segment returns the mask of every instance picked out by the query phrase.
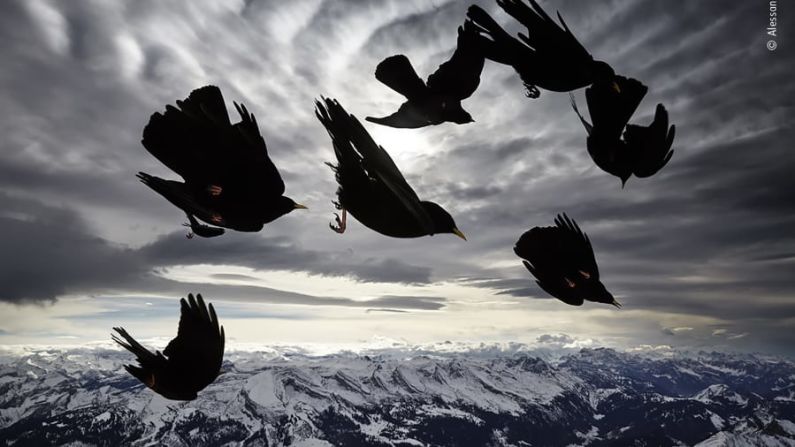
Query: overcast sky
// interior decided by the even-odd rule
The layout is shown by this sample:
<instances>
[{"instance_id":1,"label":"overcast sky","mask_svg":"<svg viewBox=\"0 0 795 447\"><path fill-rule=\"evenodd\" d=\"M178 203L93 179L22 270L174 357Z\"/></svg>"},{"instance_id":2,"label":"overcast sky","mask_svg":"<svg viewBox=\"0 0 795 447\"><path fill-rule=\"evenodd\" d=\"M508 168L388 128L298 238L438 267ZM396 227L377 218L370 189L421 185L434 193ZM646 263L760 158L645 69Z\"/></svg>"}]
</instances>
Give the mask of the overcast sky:
<instances>
[{"instance_id":1,"label":"overcast sky","mask_svg":"<svg viewBox=\"0 0 795 447\"><path fill-rule=\"evenodd\" d=\"M369 343L393 339L407 343L545 341L543 334L567 334L578 343L621 347L666 345L795 354L795 156L793 138L795 87L791 12L781 10L776 51L766 49L768 2L633 0L540 2L550 13L559 10L583 45L622 74L642 80L650 89L631 122L648 125L658 102L664 103L677 130L673 159L656 177L630 180L622 191L619 180L595 167L585 148L585 132L569 105L568 95L543 92L538 100L525 99L521 82L510 68L487 62L479 89L464 105L477 122L401 131L365 123L372 136L390 152L421 198L438 202L453 214L468 243L448 234L403 241L379 235L351 220L344 236L328 229L336 186L325 162L334 158L329 137L312 112L318 95L334 97L359 118L390 114L403 100L372 76L378 62L391 54L406 53L424 78L451 54L469 1L417 0L87 1L8 0L0 3L0 133L0 344L60 344L107 340L111 326L123 325L139 338L168 340L176 332L179 296L198 291L215 304L231 343ZM135 179L138 170L176 179L139 144L148 117L206 83L220 86L228 104L241 101L256 115L271 156L286 181L287 195L311 209L288 214L256 234L229 232L219 239L185 239L184 214ZM591 303L573 308L551 298L536 286L511 248L522 232L536 225L550 225L558 212L567 212L591 237L604 283L625 306L621 309ZM491 1L478 2L513 33L520 28Z\"/></svg>"}]
</instances>

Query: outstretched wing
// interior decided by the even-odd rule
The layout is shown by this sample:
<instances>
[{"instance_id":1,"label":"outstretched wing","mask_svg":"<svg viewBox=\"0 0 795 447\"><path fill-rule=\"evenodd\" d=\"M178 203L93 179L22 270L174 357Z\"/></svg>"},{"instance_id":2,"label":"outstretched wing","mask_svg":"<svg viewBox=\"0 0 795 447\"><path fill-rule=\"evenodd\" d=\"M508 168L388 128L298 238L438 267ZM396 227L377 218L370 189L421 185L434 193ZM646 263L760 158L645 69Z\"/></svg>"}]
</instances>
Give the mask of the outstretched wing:
<instances>
[{"instance_id":1,"label":"outstretched wing","mask_svg":"<svg viewBox=\"0 0 795 447\"><path fill-rule=\"evenodd\" d=\"M480 78L485 60L479 33L472 21L467 21L464 26L458 28L457 47L450 59L442 64L436 71L428 77L427 86L434 93L461 100L469 97L475 92L480 82Z\"/></svg>"},{"instance_id":2,"label":"outstretched wing","mask_svg":"<svg viewBox=\"0 0 795 447\"><path fill-rule=\"evenodd\" d=\"M223 358L225 339L224 330L219 325L217 316L212 305L206 306L200 293L195 297L190 293L187 300L181 299L181 313L177 337L168 344L163 353L175 367L181 370L190 370L197 383L203 387L212 382L219 373Z\"/></svg>"},{"instance_id":3,"label":"outstretched wing","mask_svg":"<svg viewBox=\"0 0 795 447\"><path fill-rule=\"evenodd\" d=\"M559 12L557 15L561 25L557 24L543 9L535 0L529 0L530 5L525 4L524 0L497 0L498 5L504 10L527 28L528 34L519 34L520 39L536 51L542 54L556 54L568 59L592 59L590 53L585 49L571 32Z\"/></svg>"},{"instance_id":4,"label":"outstretched wing","mask_svg":"<svg viewBox=\"0 0 795 447\"><path fill-rule=\"evenodd\" d=\"M411 63L405 55L400 54L389 57L380 62L377 67L375 73L375 77L381 82L410 100L414 100L423 97L427 92L427 87L420 77L418 76Z\"/></svg>"},{"instance_id":5,"label":"outstretched wing","mask_svg":"<svg viewBox=\"0 0 795 447\"><path fill-rule=\"evenodd\" d=\"M669 126L668 114L663 104L657 104L654 120L650 126L627 125L624 138L634 159L633 173L638 177L648 177L653 175L663 168L670 160L674 152L671 148L675 135L675 126Z\"/></svg>"},{"instance_id":6,"label":"outstretched wing","mask_svg":"<svg viewBox=\"0 0 795 447\"><path fill-rule=\"evenodd\" d=\"M553 227L534 227L523 234L513 248L516 255L523 259L523 264L535 278L537 283L544 291L568 304L578 306L583 304L583 299L574 289L567 287L564 279L565 273L561 271L560 261L565 254L560 252L560 244L556 236L557 228Z\"/></svg>"},{"instance_id":7,"label":"outstretched wing","mask_svg":"<svg viewBox=\"0 0 795 447\"><path fill-rule=\"evenodd\" d=\"M220 90L214 86L207 86L194 90L185 100L177 101L178 108L168 104L164 113L154 113L143 131L142 144L149 152L170 169L180 175L183 179L198 182L209 182L214 181L211 164L220 139L219 130L230 125Z\"/></svg>"},{"instance_id":8,"label":"outstretched wing","mask_svg":"<svg viewBox=\"0 0 795 447\"><path fill-rule=\"evenodd\" d=\"M284 194L285 186L278 170L270 159L265 141L260 132L255 116L249 112L243 104L233 103L240 117L241 121L232 126L238 144L234 145L237 151L226 156L235 158L234 168L228 172L227 184L234 185L249 194L263 196L278 197Z\"/></svg>"},{"instance_id":9,"label":"outstretched wing","mask_svg":"<svg viewBox=\"0 0 795 447\"><path fill-rule=\"evenodd\" d=\"M599 273L592 247L588 237L579 227L576 222L563 213L558 215L555 220L556 227L563 232L563 236L559 241L559 248L562 253L563 257L571 267L572 271L567 273L573 275L578 274L585 275L594 280L599 280Z\"/></svg>"},{"instance_id":10,"label":"outstretched wing","mask_svg":"<svg viewBox=\"0 0 795 447\"><path fill-rule=\"evenodd\" d=\"M401 205L414 216L417 221L428 233L432 233L434 228L432 221L422 205L416 193L407 182L387 152L375 142L355 116L349 114L335 99L321 98L322 102L316 100L316 115L327 130L332 139L336 155L339 162L338 173L345 168L345 164L354 164L357 170L362 171L373 180L382 184L390 191Z\"/></svg>"}]
</instances>

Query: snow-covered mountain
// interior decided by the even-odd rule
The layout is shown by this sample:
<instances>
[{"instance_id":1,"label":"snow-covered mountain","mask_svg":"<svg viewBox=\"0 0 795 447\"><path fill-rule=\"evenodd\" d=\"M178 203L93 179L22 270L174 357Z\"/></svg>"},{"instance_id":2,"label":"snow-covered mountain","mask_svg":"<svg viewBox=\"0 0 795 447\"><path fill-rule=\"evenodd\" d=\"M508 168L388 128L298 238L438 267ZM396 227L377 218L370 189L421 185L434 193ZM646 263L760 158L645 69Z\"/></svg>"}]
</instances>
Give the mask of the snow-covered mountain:
<instances>
[{"instance_id":1,"label":"snow-covered mountain","mask_svg":"<svg viewBox=\"0 0 795 447\"><path fill-rule=\"evenodd\" d=\"M445 353L390 352L317 356L270 351L228 353L223 375L192 402L174 402L163 399L142 386L120 368L132 358L125 352L103 349L49 350L0 355L0 442L9 445L104 445L409 446L432 445L458 446L673 445L728 446L760 445L795 446L795 363L747 355L712 353L663 357L619 352L609 349L586 349L546 361L530 353L467 352Z\"/></svg>"}]
</instances>

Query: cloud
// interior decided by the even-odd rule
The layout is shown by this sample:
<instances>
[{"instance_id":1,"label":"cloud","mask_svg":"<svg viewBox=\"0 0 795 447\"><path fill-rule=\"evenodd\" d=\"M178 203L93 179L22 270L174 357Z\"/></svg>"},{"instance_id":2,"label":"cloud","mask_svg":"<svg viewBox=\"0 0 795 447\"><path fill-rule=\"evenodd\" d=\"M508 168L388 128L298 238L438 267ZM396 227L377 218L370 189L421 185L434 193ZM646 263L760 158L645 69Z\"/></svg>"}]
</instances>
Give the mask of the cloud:
<instances>
[{"instance_id":1,"label":"cloud","mask_svg":"<svg viewBox=\"0 0 795 447\"><path fill-rule=\"evenodd\" d=\"M604 335L659 337L661 331L678 335L666 342L703 340L718 343L738 334L737 345L776 348L790 345L782 334L795 318L793 267L795 263L794 157L788 156L795 133L795 62L781 51L766 51L757 16L759 4L711 0L681 4L651 0L595 2L541 2L548 11L559 10L575 34L596 57L610 62L619 73L640 79L651 88L632 121L647 125L658 102L665 104L677 129L673 160L660 173L648 179L631 179L623 191L618 180L595 167L585 148L585 133L564 96L545 91L537 101L524 98L520 79L507 67L487 63L479 90L464 104L478 122L464 126L444 125L418 130L393 130L366 123L376 141L385 146L420 196L449 208L469 242L439 236L417 240L396 240L377 235L353 220L344 236L327 230L335 184L323 162L334 157L328 137L312 114L312 99L321 94L335 97L360 118L393 110L403 99L374 78L373 69L382 58L403 52L425 77L451 54L468 2L387 0L376 2L322 0L219 2L201 0L163 3L148 0L135 4L11 0L0 4L0 37L11 44L2 46L0 173L0 249L0 298L13 303L49 302L60 296L111 293L183 294L186 287L209 287L214 293L256 299L363 307L340 290L327 298L244 284L249 280L217 273L206 279L227 284L180 283L151 273L181 265L218 264L355 280L355 284L386 283L401 291L374 294L383 300L365 309L445 309L447 301L399 298L405 287L450 287L476 287L510 303L510 309L552 309ZM186 241L176 229L185 216L136 181L134 173L140 170L174 178L140 146L141 132L150 115L208 82L220 85L227 100L243 102L256 114L272 156L287 183L287 193L312 210L303 214L293 213L268 225L261 234L228 234L219 239ZM603 321L598 307L565 307L539 289L510 249L521 233L534 226L549 225L558 212L568 212L591 237L604 283L626 306ZM478 1L512 32L523 30L491 1ZM476 315L480 308L470 302L457 309L455 315ZM566 324L562 318L527 325Z\"/></svg>"}]
</instances>

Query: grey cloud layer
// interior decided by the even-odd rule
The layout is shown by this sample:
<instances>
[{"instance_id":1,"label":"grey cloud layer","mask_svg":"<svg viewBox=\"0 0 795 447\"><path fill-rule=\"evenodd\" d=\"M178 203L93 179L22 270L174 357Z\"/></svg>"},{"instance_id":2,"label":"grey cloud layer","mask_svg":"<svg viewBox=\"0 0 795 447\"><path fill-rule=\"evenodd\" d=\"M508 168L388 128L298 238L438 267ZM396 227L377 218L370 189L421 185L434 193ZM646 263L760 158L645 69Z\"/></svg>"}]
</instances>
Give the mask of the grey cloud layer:
<instances>
[{"instance_id":1,"label":"grey cloud layer","mask_svg":"<svg viewBox=\"0 0 795 447\"><path fill-rule=\"evenodd\" d=\"M480 89L466 103L477 123L393 132L366 125L395 157L420 195L450 208L470 243L439 236L418 241L392 241L354 223L342 238L326 229L335 184L322 162L333 157L327 135L312 115L312 99L320 94L334 96L360 118L395 108L401 98L372 78L376 63L390 54L407 53L422 76L429 74L451 51L468 2L393 1L195 2L66 2L18 0L0 5L2 47L0 181L3 202L0 262L4 300L50 300L65 293L93 293L109 288L170 289L150 276L152 266L213 263L351 277L357 280L417 284L478 279L486 294L495 289L501 296L545 298L510 250L519 235L533 225L549 225L557 212L567 212L591 235L606 284L632 309L658 314L714 318L760 343L785 344L776 332L795 323L795 230L793 130L795 123L795 61L785 53L791 32L783 28L778 52L765 50L765 4L742 1L669 2L660 0L544 1L548 12L560 10L572 30L596 56L611 63L619 73L643 80L651 89L632 121L648 125L657 101L665 104L677 129L674 159L652 179L631 179L623 191L618 180L596 169L585 151L585 134L563 95L544 92L539 100L524 99L520 82L509 68L487 64ZM187 241L174 230L184 216L134 181L138 169L169 176L139 145L140 133L149 115L205 83L220 84L228 100L244 101L257 116L272 155L285 177L289 196L309 205L313 212L281 218L259 235L229 235L217 240ZM512 32L520 29L491 2L479 2ZM377 307L398 309L408 298L385 297ZM442 304L416 297L409 305L419 309L439 308ZM405 163L406 144L423 145L420 155ZM615 315L609 323L633 332L636 328ZM256 293L235 288L234 294L248 298ZM665 336L691 337L696 331ZM43 258L52 266L40 273Z\"/></svg>"}]
</instances>

